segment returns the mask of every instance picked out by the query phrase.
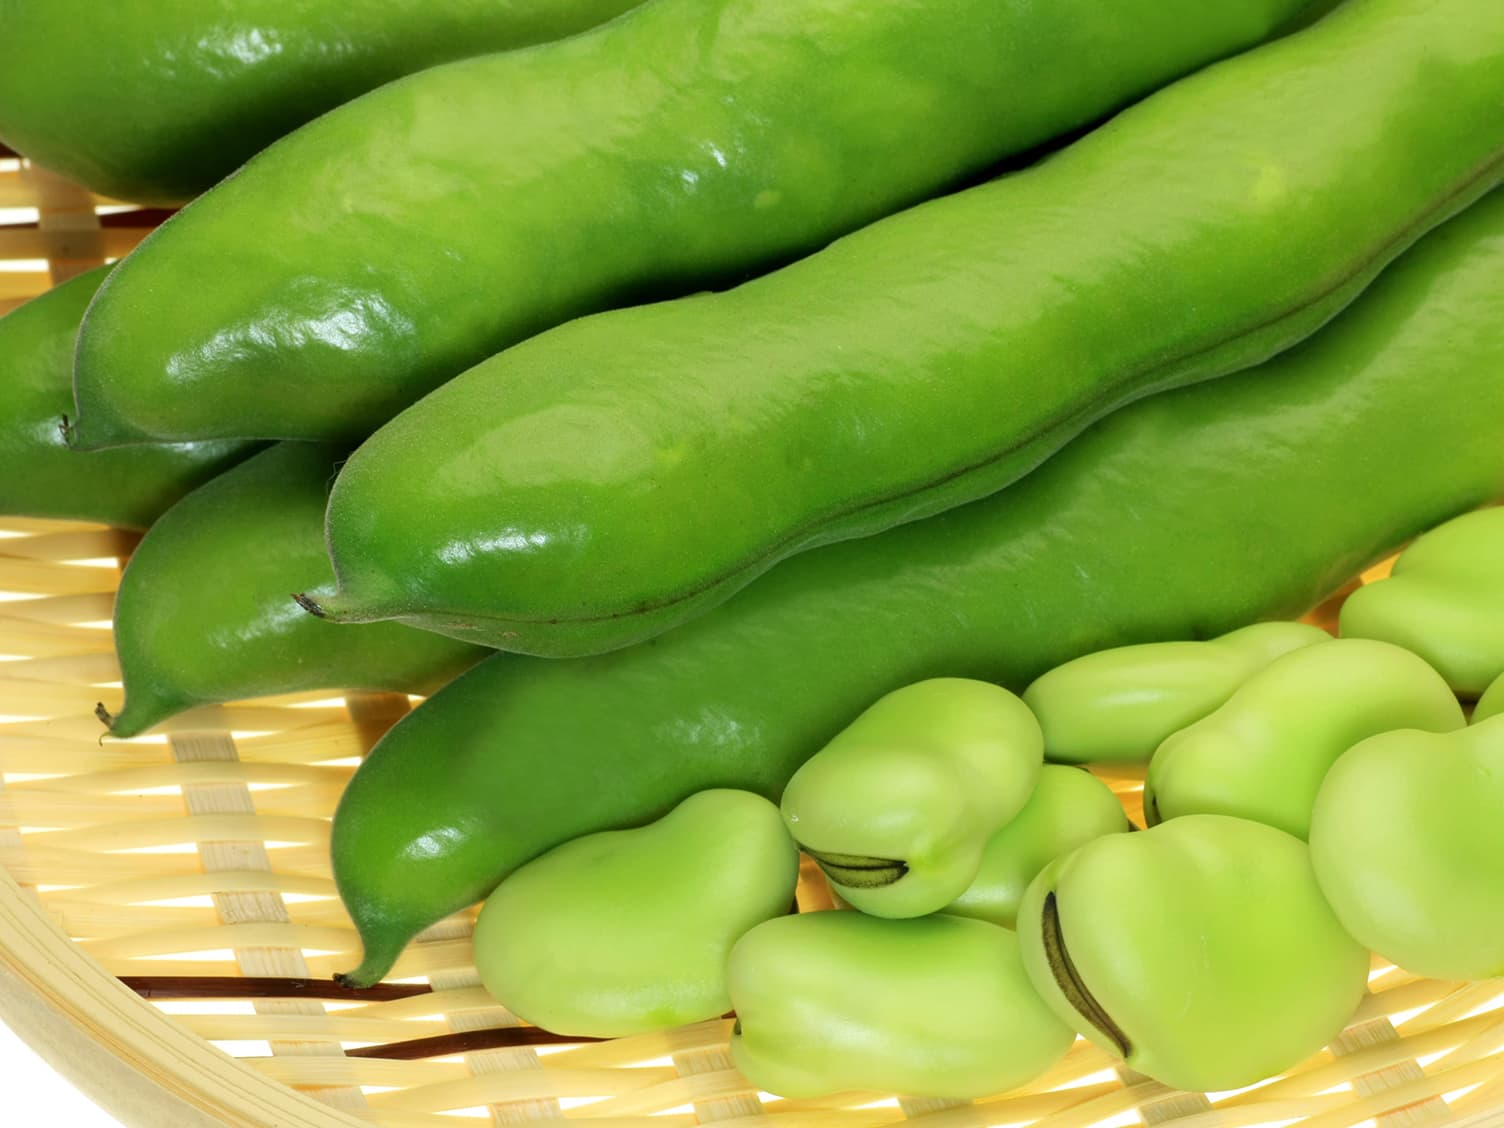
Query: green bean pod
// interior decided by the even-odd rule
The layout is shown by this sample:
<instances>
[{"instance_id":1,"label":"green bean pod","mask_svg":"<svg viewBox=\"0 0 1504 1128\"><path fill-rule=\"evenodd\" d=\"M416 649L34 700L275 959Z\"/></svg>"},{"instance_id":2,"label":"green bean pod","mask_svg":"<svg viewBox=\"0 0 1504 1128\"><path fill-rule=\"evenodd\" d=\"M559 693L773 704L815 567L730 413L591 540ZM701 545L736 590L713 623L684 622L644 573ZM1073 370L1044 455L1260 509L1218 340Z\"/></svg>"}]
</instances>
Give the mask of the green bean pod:
<instances>
[{"instance_id":1,"label":"green bean pod","mask_svg":"<svg viewBox=\"0 0 1504 1128\"><path fill-rule=\"evenodd\" d=\"M559 38L599 24L641 0L383 0L258 0L254 5L214 0L7 0L0 7L0 135L10 147L100 193L144 203L181 203L214 184L276 138L347 100L402 75L450 60Z\"/></svg>"},{"instance_id":2,"label":"green bean pod","mask_svg":"<svg viewBox=\"0 0 1504 1128\"><path fill-rule=\"evenodd\" d=\"M1303 839L1309 834L1312 808L1326 773L1342 754L1359 741L1381 732L1404 728L1446 733L1467 724L1461 706L1442 676L1414 653L1386 642L1348 638L1297 650L1279 659L1248 680L1216 711L1167 738L1157 749L1149 766L1142 800L1149 825L1193 813L1218 813L1264 822Z\"/></svg>"},{"instance_id":3,"label":"green bean pod","mask_svg":"<svg viewBox=\"0 0 1504 1128\"><path fill-rule=\"evenodd\" d=\"M1494 318L1504 266L1504 194L1496 194L1426 239L1325 332L1255 371L1152 398L1108 417L1015 487L946 515L795 558L704 619L645 645L565 663L498 654L446 687L393 727L355 774L333 819L333 874L365 945L365 959L345 980L363 986L383 976L418 930L486 896L513 868L572 836L650 821L697 789L737 786L776 799L797 768L881 694L929 677L972 677L1019 689L1051 667L1093 650L1142 642L1213 637L1260 619L1296 616L1420 531L1504 493L1504 344Z\"/></svg>"},{"instance_id":4,"label":"green bean pod","mask_svg":"<svg viewBox=\"0 0 1504 1128\"><path fill-rule=\"evenodd\" d=\"M1504 507L1494 507L1462 516L1426 533L1401 553L1389 577L1363 586L1345 600L1339 614L1339 631L1345 636L1379 639L1410 649L1437 669L1457 692L1472 699L1504 673Z\"/></svg>"},{"instance_id":5,"label":"green bean pod","mask_svg":"<svg viewBox=\"0 0 1504 1128\"><path fill-rule=\"evenodd\" d=\"M1211 713L1251 676L1285 653L1332 637L1318 627L1296 622L1257 623L1205 642L1181 641L1116 648L1090 653L1045 673L1025 690L1023 698L1039 720L1044 734L1046 759L1058 763L1147 762L1166 737Z\"/></svg>"},{"instance_id":6,"label":"green bean pod","mask_svg":"<svg viewBox=\"0 0 1504 1128\"><path fill-rule=\"evenodd\" d=\"M1192 815L1132 835L1106 835L1051 863L1029 886L1020 909L1018 932L1026 971L1048 1005L1079 1034L1124 1058L1131 1067L1173 1088L1205 1091L1237 1088L1284 1071L1336 1037L1353 1014L1366 988L1370 954L1343 927L1324 898L1305 842L1265 824L1222 815Z\"/></svg>"},{"instance_id":7,"label":"green bean pod","mask_svg":"<svg viewBox=\"0 0 1504 1128\"><path fill-rule=\"evenodd\" d=\"M907 1095L967 1099L1004 1091L1036 1078L1064 1055L1073 1040L1071 1031L1036 994L1022 965L1018 939L1011 931L977 920L940 916L901 920L878 919L853 912L819 912L770 920L749 931L733 948L726 973L738 1021L731 1040L732 1063L754 1084L787 1098L809 1098L852 1089L896 1090Z\"/></svg>"},{"instance_id":8,"label":"green bean pod","mask_svg":"<svg viewBox=\"0 0 1504 1128\"><path fill-rule=\"evenodd\" d=\"M234 441L149 445L99 452L69 451L58 426L72 408L72 365L74 346L83 312L111 268L102 266L54 287L0 319L0 515L84 520L143 530L183 495L257 450L256 444Z\"/></svg>"},{"instance_id":9,"label":"green bean pod","mask_svg":"<svg viewBox=\"0 0 1504 1128\"><path fill-rule=\"evenodd\" d=\"M331 112L270 148L147 238L101 295L84 329L78 360L78 445L221 436L358 439L427 391L502 348L580 314L735 281L983 171L998 160L1087 123L1186 72L1266 38L1308 0L950 0L942 5L848 0L658 0L602 28L554 45L446 64L390 84Z\"/></svg>"},{"instance_id":10,"label":"green bean pod","mask_svg":"<svg viewBox=\"0 0 1504 1128\"><path fill-rule=\"evenodd\" d=\"M1093 775L1074 766L1043 764L1034 793L1016 817L994 834L984 847L977 873L969 886L941 912L972 917L1014 929L1019 907L1029 883L1049 862L1098 837L1133 830L1121 803L1108 786Z\"/></svg>"},{"instance_id":11,"label":"green bean pod","mask_svg":"<svg viewBox=\"0 0 1504 1128\"><path fill-rule=\"evenodd\" d=\"M714 789L692 795L664 817L646 826L585 836L558 847L509 876L488 899L475 925L475 964L485 988L513 1013L547 1030L581 1036L616 1037L714 1019L729 1009L726 961L737 939L761 922L790 911L799 870L798 851L773 803L744 791Z\"/></svg>"},{"instance_id":12,"label":"green bean pod","mask_svg":"<svg viewBox=\"0 0 1504 1128\"><path fill-rule=\"evenodd\" d=\"M125 691L124 709L112 716L101 704L96 713L115 736L131 737L192 706L309 689L431 691L483 657L484 649L392 624L374 624L359 631L343 631L299 613L287 600L288 591L310 581L326 585L332 581L321 535L324 500L342 450L321 444L284 443L272 446L183 498L148 531L126 566L116 598L113 624Z\"/></svg>"},{"instance_id":13,"label":"green bean pod","mask_svg":"<svg viewBox=\"0 0 1504 1128\"><path fill-rule=\"evenodd\" d=\"M868 914L886 917L916 917L937 911L963 892L974 879L989 839L1019 813L1034 791L1041 767L1043 744L1038 722L1020 698L996 685L968 679L935 678L898 689L875 702L814 755L792 776L779 802L789 833L820 867L844 901Z\"/></svg>"},{"instance_id":14,"label":"green bean pod","mask_svg":"<svg viewBox=\"0 0 1504 1128\"><path fill-rule=\"evenodd\" d=\"M577 655L637 642L706 611L791 554L933 514L991 493L1035 466L1094 419L1137 397L1256 364L1317 329L1426 229L1477 199L1504 175L1504 5L1497 0L1354 0L1312 27L1167 87L1037 166L875 224L799 263L731 291L579 320L475 367L390 423L357 450L331 496L328 537L340 592L317 609L342 622L394 619L498 648L546 656Z\"/></svg>"},{"instance_id":15,"label":"green bean pod","mask_svg":"<svg viewBox=\"0 0 1504 1128\"><path fill-rule=\"evenodd\" d=\"M1504 719L1496 717L1444 735L1406 729L1377 735L1350 748L1330 770L1317 798L1310 831L1311 857L1321 889L1345 928L1361 943L1414 974L1441 979L1483 979L1504 975L1504 727Z\"/></svg>"}]
</instances>

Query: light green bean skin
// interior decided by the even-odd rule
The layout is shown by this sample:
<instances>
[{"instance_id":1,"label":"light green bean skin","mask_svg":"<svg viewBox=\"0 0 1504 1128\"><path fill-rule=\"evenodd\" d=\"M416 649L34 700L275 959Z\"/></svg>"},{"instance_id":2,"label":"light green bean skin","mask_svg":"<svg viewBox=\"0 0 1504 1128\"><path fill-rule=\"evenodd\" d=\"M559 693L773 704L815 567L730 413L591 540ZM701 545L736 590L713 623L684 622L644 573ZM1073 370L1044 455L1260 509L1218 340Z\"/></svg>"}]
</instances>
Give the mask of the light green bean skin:
<instances>
[{"instance_id":1,"label":"light green bean skin","mask_svg":"<svg viewBox=\"0 0 1504 1128\"><path fill-rule=\"evenodd\" d=\"M975 879L965 891L941 911L948 914L972 917L1009 928L1015 928L1019 905L1029 883L1050 861L1096 838L1133 829L1122 806L1111 790L1100 780L1083 770L1062 765L1044 764L1034 792L1022 810L987 842Z\"/></svg>"},{"instance_id":2,"label":"light green bean skin","mask_svg":"<svg viewBox=\"0 0 1504 1128\"><path fill-rule=\"evenodd\" d=\"M1339 630L1343 636L1381 639L1409 649L1427 660L1460 695L1476 697L1504 672L1504 506L1467 513L1423 535L1399 556L1390 577L1364 586L1348 597L1340 611Z\"/></svg>"},{"instance_id":3,"label":"light green bean skin","mask_svg":"<svg viewBox=\"0 0 1504 1128\"><path fill-rule=\"evenodd\" d=\"M1304 839L1309 831L1312 806L1327 770L1350 746L1367 737L1402 727L1442 732L1461 728L1466 722L1459 703L1442 677L1418 656L1388 643L1363 639L1341 639L1291 652L1248 680L1214 713L1165 740L1151 760L1144 792L1145 815L1149 824L1197 813L1227 814L1263 822Z\"/></svg>"},{"instance_id":4,"label":"light green bean skin","mask_svg":"<svg viewBox=\"0 0 1504 1128\"><path fill-rule=\"evenodd\" d=\"M971 679L937 678L913 684L883 696L795 772L782 795L781 808L790 833L819 864L843 900L864 912L883 917L914 917L937 911L963 892L976 876L987 841L1022 809L1035 789L1042 761L1042 737L1035 717L1017 696L995 685Z\"/></svg>"},{"instance_id":5,"label":"light green bean skin","mask_svg":"<svg viewBox=\"0 0 1504 1128\"><path fill-rule=\"evenodd\" d=\"M789 910L798 876L798 854L772 802L746 791L715 789L695 793L658 821L640 828L593 834L562 845L511 874L488 899L478 919L474 937L475 963L485 987L512 1012L549 1031L582 1036L617 1037L716 1018L730 1007L725 968L732 945L754 925Z\"/></svg>"},{"instance_id":6,"label":"light green bean skin","mask_svg":"<svg viewBox=\"0 0 1504 1128\"><path fill-rule=\"evenodd\" d=\"M1331 638L1321 628L1298 622L1257 623L1207 641L1177 641L1120 647L1090 653L1045 673L1025 690L1023 698L1037 717L1044 733L1046 759L1056 763L1147 762L1166 737L1206 716L1228 699L1244 681L1284 653Z\"/></svg>"},{"instance_id":7,"label":"light green bean skin","mask_svg":"<svg viewBox=\"0 0 1504 1128\"><path fill-rule=\"evenodd\" d=\"M1314 807L1310 839L1312 862L1322 890L1344 927L1362 944L1414 974L1443 979L1480 979L1504 975L1504 730L1504 718L1496 717L1444 735L1407 730L1380 734L1357 744L1342 756L1327 775Z\"/></svg>"},{"instance_id":8,"label":"light green bean skin","mask_svg":"<svg viewBox=\"0 0 1504 1128\"><path fill-rule=\"evenodd\" d=\"M1106 835L1051 863L1030 885L1020 910L1018 933L1029 978L1053 1010L1089 1040L1124 1057L1130 1066L1171 1087L1194 1091L1234 1089L1283 1071L1338 1035L1366 989L1369 953L1343 929L1321 895L1304 842L1267 825L1220 815L1192 815L1132 835Z\"/></svg>"},{"instance_id":9,"label":"light green bean skin","mask_svg":"<svg viewBox=\"0 0 1504 1128\"><path fill-rule=\"evenodd\" d=\"M753 929L733 948L727 973L738 1024L730 1042L733 1063L755 1086L787 1098L809 1098L851 1089L876 1089L916 1096L967 1099L1010 1089L1036 1077L1064 1055L1073 1040L1070 1028L1046 1006L1031 986L1021 963L1018 939L1011 931L983 922L949 915L891 921L852 912L823 912L773 919Z\"/></svg>"},{"instance_id":10,"label":"light green bean skin","mask_svg":"<svg viewBox=\"0 0 1504 1128\"><path fill-rule=\"evenodd\" d=\"M1472 714L1472 723L1476 724L1491 717L1504 714L1504 675L1500 675L1479 699Z\"/></svg>"}]
</instances>

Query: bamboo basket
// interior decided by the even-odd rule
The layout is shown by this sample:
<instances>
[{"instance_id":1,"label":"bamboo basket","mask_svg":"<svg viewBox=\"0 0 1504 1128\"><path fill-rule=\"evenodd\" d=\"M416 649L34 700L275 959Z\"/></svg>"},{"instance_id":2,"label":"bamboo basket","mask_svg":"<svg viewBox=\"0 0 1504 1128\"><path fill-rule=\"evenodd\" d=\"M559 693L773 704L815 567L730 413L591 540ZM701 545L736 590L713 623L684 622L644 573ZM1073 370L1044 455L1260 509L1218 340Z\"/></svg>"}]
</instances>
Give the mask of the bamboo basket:
<instances>
[{"instance_id":1,"label":"bamboo basket","mask_svg":"<svg viewBox=\"0 0 1504 1128\"><path fill-rule=\"evenodd\" d=\"M563 1040L522 1024L481 991L468 951L473 910L438 924L410 945L387 984L362 994L335 988L330 974L356 963L357 937L334 891L327 854L330 813L358 760L413 701L400 695L292 696L197 710L140 739L102 742L93 704L118 707L120 693L109 625L114 590L135 538L100 525L0 518L0 1015L63 1073L128 1125L269 1128L442 1128L480 1118L500 1125L576 1119L598 1128L663 1128L712 1122L749 1128L870 1128L912 1122L928 1128L1112 1128L1140 1123L1215 1128L1298 1122L1308 1128L1504 1125L1504 980L1468 983L1428 981L1375 961L1368 994L1352 1024L1332 1046L1283 1076L1235 1093L1178 1093L1132 1072L1083 1040L1049 1073L1023 1089L978 1102L940 1102L863 1091L802 1103L760 1093L730 1066L727 1020L613 1041ZM163 214L114 204L0 151L0 314L71 275L128 252ZM1102 772L1137 820L1143 773ZM801 909L830 907L829 892L811 866L800 880ZM1330 625L1341 595L1311 614Z\"/></svg>"}]
</instances>

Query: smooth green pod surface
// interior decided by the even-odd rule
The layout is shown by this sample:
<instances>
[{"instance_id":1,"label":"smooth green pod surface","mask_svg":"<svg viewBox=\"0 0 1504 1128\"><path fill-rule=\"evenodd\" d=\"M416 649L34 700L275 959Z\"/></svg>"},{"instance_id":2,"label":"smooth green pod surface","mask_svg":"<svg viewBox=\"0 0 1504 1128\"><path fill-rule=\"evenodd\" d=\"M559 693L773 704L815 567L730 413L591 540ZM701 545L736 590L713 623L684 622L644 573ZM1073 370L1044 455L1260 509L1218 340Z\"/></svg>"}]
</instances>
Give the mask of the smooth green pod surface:
<instances>
[{"instance_id":1,"label":"smooth green pod surface","mask_svg":"<svg viewBox=\"0 0 1504 1128\"><path fill-rule=\"evenodd\" d=\"M1051 863L1030 885L1019 913L1019 935L1026 971L1048 1005L1079 1034L1125 1058L1131 1067L1173 1088L1196 1091L1234 1089L1284 1071L1335 1037L1351 1017L1366 987L1369 952L1343 930L1317 885L1305 843L1262 823L1218 815L1193 815L1135 834L1102 837Z\"/></svg>"},{"instance_id":2,"label":"smooth green pod surface","mask_svg":"<svg viewBox=\"0 0 1504 1128\"><path fill-rule=\"evenodd\" d=\"M1084 770L1064 765L1044 764L1033 794L1017 816L991 837L984 849L976 876L962 894L941 910L946 913L977 918L1010 928L1015 927L1022 896L1033 878L1052 860L1096 838L1133 829L1118 798L1107 785Z\"/></svg>"},{"instance_id":3,"label":"smooth green pod surface","mask_svg":"<svg viewBox=\"0 0 1504 1128\"><path fill-rule=\"evenodd\" d=\"M1473 724L1497 715L1504 714L1504 675L1501 675L1487 690L1479 699L1473 711L1471 718Z\"/></svg>"},{"instance_id":4,"label":"smooth green pod surface","mask_svg":"<svg viewBox=\"0 0 1504 1128\"><path fill-rule=\"evenodd\" d=\"M325 111L399 76L457 58L512 48L572 34L615 16L639 0L368 0L112 0L0 0L0 138L17 151L100 193L141 203L181 203L214 184L272 141Z\"/></svg>"},{"instance_id":5,"label":"smooth green pod surface","mask_svg":"<svg viewBox=\"0 0 1504 1128\"><path fill-rule=\"evenodd\" d=\"M1464 515L1426 533L1400 554L1389 577L1361 587L1346 599L1339 614L1339 630L1342 635L1385 640L1415 652L1438 670L1458 693L1475 698L1504 672L1504 507L1495 507Z\"/></svg>"},{"instance_id":6,"label":"smooth green pod surface","mask_svg":"<svg viewBox=\"0 0 1504 1128\"><path fill-rule=\"evenodd\" d=\"M1481 979L1504 975L1504 740L1504 718L1497 717L1456 732L1436 734L1410 730L1379 734L1352 747L1331 769L1317 798L1309 838L1313 865L1322 890L1344 927L1362 944L1414 974L1443 979Z\"/></svg>"},{"instance_id":7,"label":"smooth green pod surface","mask_svg":"<svg viewBox=\"0 0 1504 1128\"><path fill-rule=\"evenodd\" d=\"M1296 622L1257 623L1207 641L1179 641L1114 648L1087 654L1043 674L1021 696L1038 718L1044 735L1046 760L1063 763L1114 762L1147 762L1164 739L1215 710L1247 679L1282 654L1332 637L1318 627Z\"/></svg>"},{"instance_id":8,"label":"smooth green pod surface","mask_svg":"<svg viewBox=\"0 0 1504 1128\"><path fill-rule=\"evenodd\" d=\"M1195 813L1220 813L1264 822L1303 839L1309 833L1312 807L1327 771L1353 744L1377 733L1408 727L1443 733L1466 725L1462 708L1443 678L1417 655L1388 643L1362 639L1340 639L1288 653L1248 680L1215 712L1164 740L1151 760L1144 788L1144 810L1149 824Z\"/></svg>"},{"instance_id":9,"label":"smooth green pod surface","mask_svg":"<svg viewBox=\"0 0 1504 1128\"><path fill-rule=\"evenodd\" d=\"M124 265L89 315L78 359L79 445L218 436L361 439L398 409L501 348L583 313L742 279L750 271L815 249L834 237L982 171L1001 158L1080 126L1188 71L1264 39L1307 0L951 0L943 5L842 0L658 0L601 29L553 45L435 67L358 98L282 140L151 235Z\"/></svg>"},{"instance_id":10,"label":"smooth green pod surface","mask_svg":"<svg viewBox=\"0 0 1504 1128\"><path fill-rule=\"evenodd\" d=\"M1504 5L1495 0L1353 0L1311 28L1169 86L1037 166L875 224L792 266L728 292L582 319L492 359L429 396L362 444L331 495L328 535L340 591L320 609L347 622L392 618L499 648L553 657L611 649L665 630L719 603L789 554L936 513L993 492L1035 466L1094 419L1138 396L1253 365L1317 329L1426 229L1477 199L1504 174Z\"/></svg>"},{"instance_id":11,"label":"smooth green pod surface","mask_svg":"<svg viewBox=\"0 0 1504 1128\"><path fill-rule=\"evenodd\" d=\"M285 443L271 447L185 497L149 530L127 564L118 591L114 614L115 639L125 691L125 707L113 717L101 706L97 712L115 736L133 736L194 705L309 689L431 691L486 655L483 649L389 623L346 632L300 613L286 595L311 579L326 586L331 580L321 534L324 504L341 450L321 444Z\"/></svg>"},{"instance_id":12,"label":"smooth green pod surface","mask_svg":"<svg viewBox=\"0 0 1504 1128\"><path fill-rule=\"evenodd\" d=\"M512 874L488 899L475 925L475 964L485 987L513 1013L550 1031L583 1036L617 1037L711 1019L730 1009L725 966L734 942L756 925L790 909L799 872L798 852L772 802L747 792L719 788L694 794L661 819L645 827L589 835L556 848Z\"/></svg>"},{"instance_id":13,"label":"smooth green pod surface","mask_svg":"<svg viewBox=\"0 0 1504 1128\"><path fill-rule=\"evenodd\" d=\"M1018 938L1010 931L984 922L952 916L887 921L853 912L820 912L771 920L748 932L732 951L727 973L738 1022L730 1043L733 1063L754 1085L786 1098L808 1098L846 1090L876 1089L909 1095L966 1099L1003 1091L1033 1079L1064 1055L1073 1040L1070 1028L1034 993L1020 959Z\"/></svg>"},{"instance_id":14,"label":"smooth green pod surface","mask_svg":"<svg viewBox=\"0 0 1504 1128\"><path fill-rule=\"evenodd\" d=\"M110 451L82 452L69 450L58 428L61 420L73 411L72 368L74 345L85 309L111 268L101 266L54 287L0 319L0 515L89 520L132 529L144 529L180 497L247 456L257 444L235 441L148 445Z\"/></svg>"},{"instance_id":15,"label":"smooth green pod surface","mask_svg":"<svg viewBox=\"0 0 1504 1128\"><path fill-rule=\"evenodd\" d=\"M345 981L365 985L383 976L416 932L488 894L510 870L570 837L656 818L696 789L739 786L776 800L797 767L881 694L933 676L972 677L1019 689L1048 669L1094 649L1159 640L1215 637L1246 623L1301 614L1411 536L1504 493L1504 347L1494 317L1504 265L1504 194L1497 194L1433 234L1322 335L1254 372L1159 396L1113 414L1015 487L951 514L795 558L706 618L645 645L566 663L496 655L439 692L392 729L356 773L333 820L334 876L365 944L365 960Z\"/></svg>"},{"instance_id":16,"label":"smooth green pod surface","mask_svg":"<svg viewBox=\"0 0 1504 1128\"><path fill-rule=\"evenodd\" d=\"M790 834L819 865L844 901L867 913L887 917L915 917L937 911L965 890L975 877L988 840L1023 808L1033 791L1040 772L1043 744L1038 722L1019 697L989 682L939 677L894 690L869 707L793 774L779 803Z\"/></svg>"}]
</instances>

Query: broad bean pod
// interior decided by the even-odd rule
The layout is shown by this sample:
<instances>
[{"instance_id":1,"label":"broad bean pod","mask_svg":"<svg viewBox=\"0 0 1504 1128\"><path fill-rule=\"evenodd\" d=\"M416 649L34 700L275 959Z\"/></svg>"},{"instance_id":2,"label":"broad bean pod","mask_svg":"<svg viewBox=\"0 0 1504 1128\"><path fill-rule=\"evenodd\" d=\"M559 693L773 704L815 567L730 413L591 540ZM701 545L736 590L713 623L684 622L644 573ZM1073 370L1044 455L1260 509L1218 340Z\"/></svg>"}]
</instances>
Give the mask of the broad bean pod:
<instances>
[{"instance_id":1,"label":"broad bean pod","mask_svg":"<svg viewBox=\"0 0 1504 1128\"><path fill-rule=\"evenodd\" d=\"M263 151L152 234L124 263L89 314L78 351L76 445L92 447L147 440L247 437L357 440L414 399L502 348L583 313L734 282L982 172L1004 157L1083 125L1197 67L1265 39L1306 6L1307 0L950 0L942 4L828 0L656 0L601 28L555 43L436 66L387 84L324 115Z\"/></svg>"},{"instance_id":2,"label":"broad bean pod","mask_svg":"<svg viewBox=\"0 0 1504 1128\"><path fill-rule=\"evenodd\" d=\"M0 137L18 151L99 193L141 203L180 204L217 182L275 139L333 107L397 77L457 58L514 48L578 32L615 16L641 0L354 0L107 0L4 0L0 8Z\"/></svg>"},{"instance_id":3,"label":"broad bean pod","mask_svg":"<svg viewBox=\"0 0 1504 1128\"><path fill-rule=\"evenodd\" d=\"M100 704L96 713L116 737L131 737L190 707L248 697L323 688L430 692L487 655L484 649L396 624L372 624L358 631L344 631L288 610L287 591L309 581L328 585L331 579L321 537L323 507L342 449L325 444L282 443L273 445L180 500L146 533L124 570L114 608L114 635L125 691L125 706L114 716Z\"/></svg>"},{"instance_id":4,"label":"broad bean pod","mask_svg":"<svg viewBox=\"0 0 1504 1128\"><path fill-rule=\"evenodd\" d=\"M1023 481L992 497L935 518L799 556L702 620L641 646L565 663L498 653L437 693L391 729L355 774L335 814L332 843L335 881L365 944L364 960L344 980L362 986L383 977L419 930L485 896L514 868L568 838L654 819L697 789L737 786L776 799L797 767L882 694L928 677L972 677L1019 689L1048 669L1093 650L1152 641L1210 638L1261 619L1298 616L1422 530L1504 494L1504 346L1495 315L1504 269L1504 193L1498 193L1429 236L1321 335L1252 372L1151 398L1108 417Z\"/></svg>"},{"instance_id":5,"label":"broad bean pod","mask_svg":"<svg viewBox=\"0 0 1504 1128\"><path fill-rule=\"evenodd\" d=\"M1138 397L1257 364L1316 330L1424 231L1482 195L1504 175L1504 10L1499 0L1353 0L1306 30L1211 67L1161 90L1032 168L889 217L787 268L728 291L580 319L478 365L388 423L355 452L331 495L328 529L339 592L310 606L341 622L391 618L503 649L554 657L608 650L657 634L710 609L792 554L924 517L989 494L1030 470L1095 419Z\"/></svg>"}]
</instances>

